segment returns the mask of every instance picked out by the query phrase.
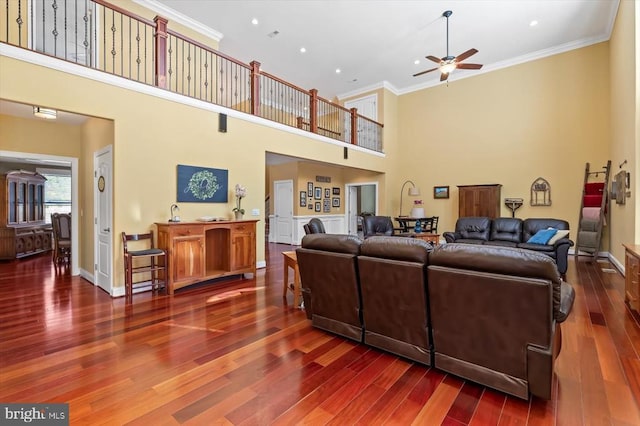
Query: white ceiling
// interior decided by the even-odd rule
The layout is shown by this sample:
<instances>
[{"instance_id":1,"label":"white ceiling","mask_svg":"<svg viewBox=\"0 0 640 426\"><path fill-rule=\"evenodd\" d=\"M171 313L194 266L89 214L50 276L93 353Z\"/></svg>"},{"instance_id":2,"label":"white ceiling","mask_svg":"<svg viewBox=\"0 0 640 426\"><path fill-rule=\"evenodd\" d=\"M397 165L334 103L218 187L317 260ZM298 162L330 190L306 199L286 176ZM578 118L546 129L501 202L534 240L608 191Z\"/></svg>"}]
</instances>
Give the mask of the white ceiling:
<instances>
[{"instance_id":1,"label":"white ceiling","mask_svg":"<svg viewBox=\"0 0 640 426\"><path fill-rule=\"evenodd\" d=\"M223 34L218 50L246 63L256 60L262 64L260 68L305 89L317 88L321 97L329 98L353 94L383 83L399 94L439 84L439 72L432 72L416 78L411 75L434 66L425 56L446 57L446 19L441 15L446 9L454 12L449 19L449 53L454 56L474 47L480 51L464 62L485 64L481 71L456 70L449 76L451 81L596 43L609 39L620 0L460 0L454 1L352 0L138 0L165 15L172 10ZM274 31L280 32L275 38L267 36ZM251 23L252 17L258 19L258 26ZM298 50L303 46L308 51L303 54ZM538 21L538 25L530 26L532 20Z\"/></svg>"}]
</instances>

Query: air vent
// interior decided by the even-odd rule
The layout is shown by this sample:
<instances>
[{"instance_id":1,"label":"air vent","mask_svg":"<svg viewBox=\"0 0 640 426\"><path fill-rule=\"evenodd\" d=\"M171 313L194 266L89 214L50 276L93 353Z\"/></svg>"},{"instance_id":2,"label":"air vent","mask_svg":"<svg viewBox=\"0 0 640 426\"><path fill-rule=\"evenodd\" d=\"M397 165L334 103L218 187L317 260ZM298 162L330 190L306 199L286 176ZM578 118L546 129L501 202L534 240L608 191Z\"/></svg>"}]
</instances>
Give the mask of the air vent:
<instances>
[{"instance_id":1,"label":"air vent","mask_svg":"<svg viewBox=\"0 0 640 426\"><path fill-rule=\"evenodd\" d=\"M278 34L279 36L279 31L277 30L275 30L273 31L267 35L270 38L275 38Z\"/></svg>"}]
</instances>

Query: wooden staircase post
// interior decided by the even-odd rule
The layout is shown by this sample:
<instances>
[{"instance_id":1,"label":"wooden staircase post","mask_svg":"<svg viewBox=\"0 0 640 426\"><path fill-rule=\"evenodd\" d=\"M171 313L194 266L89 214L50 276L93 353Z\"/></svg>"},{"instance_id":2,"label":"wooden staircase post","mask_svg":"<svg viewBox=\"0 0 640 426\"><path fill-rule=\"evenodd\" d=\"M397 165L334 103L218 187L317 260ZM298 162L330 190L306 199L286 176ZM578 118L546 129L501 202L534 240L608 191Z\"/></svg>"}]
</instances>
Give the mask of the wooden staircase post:
<instances>
[{"instance_id":1,"label":"wooden staircase post","mask_svg":"<svg viewBox=\"0 0 640 426\"><path fill-rule=\"evenodd\" d=\"M160 16L157 16L153 19L156 25L155 32L155 53L156 57L155 70L155 86L162 88L166 88L167 50L167 28L168 20Z\"/></svg>"},{"instance_id":2,"label":"wooden staircase post","mask_svg":"<svg viewBox=\"0 0 640 426\"><path fill-rule=\"evenodd\" d=\"M250 81L251 89L251 114L258 116L260 116L260 62L254 61L250 62L251 70Z\"/></svg>"}]
</instances>

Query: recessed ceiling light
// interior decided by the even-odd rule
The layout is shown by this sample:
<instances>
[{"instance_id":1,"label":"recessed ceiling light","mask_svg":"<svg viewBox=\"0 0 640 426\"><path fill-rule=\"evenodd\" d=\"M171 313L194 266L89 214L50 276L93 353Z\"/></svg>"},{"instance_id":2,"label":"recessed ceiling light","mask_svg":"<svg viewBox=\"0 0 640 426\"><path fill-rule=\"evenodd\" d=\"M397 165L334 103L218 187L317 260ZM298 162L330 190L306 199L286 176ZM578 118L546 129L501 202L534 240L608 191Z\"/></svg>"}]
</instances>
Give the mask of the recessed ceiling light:
<instances>
[{"instance_id":1,"label":"recessed ceiling light","mask_svg":"<svg viewBox=\"0 0 640 426\"><path fill-rule=\"evenodd\" d=\"M416 65L420 64L420 60L415 60L414 63Z\"/></svg>"},{"instance_id":2,"label":"recessed ceiling light","mask_svg":"<svg viewBox=\"0 0 640 426\"><path fill-rule=\"evenodd\" d=\"M301 53L305 53L306 52L306 48L305 47L301 47L300 50Z\"/></svg>"},{"instance_id":3,"label":"recessed ceiling light","mask_svg":"<svg viewBox=\"0 0 640 426\"><path fill-rule=\"evenodd\" d=\"M254 25L258 25L259 21L258 22L257 18L253 18L251 21L252 24Z\"/></svg>"},{"instance_id":4,"label":"recessed ceiling light","mask_svg":"<svg viewBox=\"0 0 640 426\"><path fill-rule=\"evenodd\" d=\"M338 68L334 71L338 74L341 73L341 69Z\"/></svg>"},{"instance_id":5,"label":"recessed ceiling light","mask_svg":"<svg viewBox=\"0 0 640 426\"><path fill-rule=\"evenodd\" d=\"M532 27L534 27L534 26L538 25L538 21L536 20L532 20L529 25Z\"/></svg>"}]
</instances>

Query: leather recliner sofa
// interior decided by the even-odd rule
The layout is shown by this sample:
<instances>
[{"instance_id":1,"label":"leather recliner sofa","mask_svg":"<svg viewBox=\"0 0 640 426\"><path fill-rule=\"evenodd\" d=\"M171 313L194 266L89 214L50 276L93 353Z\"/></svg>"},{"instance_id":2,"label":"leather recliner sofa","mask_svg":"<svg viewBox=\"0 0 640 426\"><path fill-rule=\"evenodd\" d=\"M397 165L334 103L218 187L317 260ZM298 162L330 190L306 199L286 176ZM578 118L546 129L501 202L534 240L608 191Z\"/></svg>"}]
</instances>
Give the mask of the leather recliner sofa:
<instances>
[{"instance_id":1,"label":"leather recliner sofa","mask_svg":"<svg viewBox=\"0 0 640 426\"><path fill-rule=\"evenodd\" d=\"M447 243L459 243L515 247L541 252L555 260L559 272L564 277L568 267L568 250L575 244L567 237L561 238L552 245L526 243L529 239L539 231L552 227L559 230L569 230L569 223L563 220L546 218L533 218L525 219L500 217L493 219L486 217L464 217L457 220L454 232L444 232L443 236Z\"/></svg>"},{"instance_id":2,"label":"leather recliner sofa","mask_svg":"<svg viewBox=\"0 0 640 426\"><path fill-rule=\"evenodd\" d=\"M573 305L574 293L570 285L562 281L553 260L548 256L532 251L515 248L465 244L446 244L433 249L426 242L410 238L376 236L363 240L353 236L325 234L305 235L297 252L305 309L314 326L451 373L525 399L531 394L546 399L550 398L554 361L561 348L560 323L565 320Z\"/></svg>"},{"instance_id":3,"label":"leather recliner sofa","mask_svg":"<svg viewBox=\"0 0 640 426\"><path fill-rule=\"evenodd\" d=\"M533 251L494 246L490 247L465 244L445 244L430 254L428 270L428 283L435 363L437 368L527 400L529 393L550 400L554 362L561 349L561 334L560 323L566 319L571 309L575 295L573 288L561 279L551 257Z\"/></svg>"}]
</instances>

